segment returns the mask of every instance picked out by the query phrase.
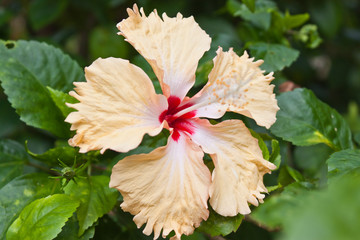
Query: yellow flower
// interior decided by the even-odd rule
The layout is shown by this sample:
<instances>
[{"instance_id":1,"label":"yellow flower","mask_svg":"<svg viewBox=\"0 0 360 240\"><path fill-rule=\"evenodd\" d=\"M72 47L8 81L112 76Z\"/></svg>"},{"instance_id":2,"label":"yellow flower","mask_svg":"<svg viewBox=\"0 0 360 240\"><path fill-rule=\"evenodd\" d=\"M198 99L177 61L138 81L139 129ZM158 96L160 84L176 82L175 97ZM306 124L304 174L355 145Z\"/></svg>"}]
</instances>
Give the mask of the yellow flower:
<instances>
[{"instance_id":1,"label":"yellow flower","mask_svg":"<svg viewBox=\"0 0 360 240\"><path fill-rule=\"evenodd\" d=\"M148 235L154 232L154 239L159 237L161 230L164 238L174 229L176 238L193 233L195 227L208 218L208 200L215 211L224 216L232 216L251 213L248 202L256 206L262 201L267 190L263 183L263 175L275 169L274 165L263 158L258 142L240 120L228 120L212 126L208 120L199 117L220 118L227 111L233 111L254 119L257 124L268 128L275 122L278 109L277 102L273 93L272 74L265 75L259 67L263 60L254 61L245 53L240 57L231 50L225 52L219 47L208 82L202 90L192 98L185 96L195 81L195 73L199 59L210 47L211 39L191 17L184 19L180 13L173 19L164 14L160 18L155 9L148 17L134 5L133 9L128 9L129 17L120 22L117 26L121 33L151 65L161 85L163 95L156 94L151 81L141 69L125 60L116 58L98 59L84 70L87 82L75 82L76 88L70 94L79 100L79 103L68 105L79 111L70 113L66 121L72 124L71 129L78 133L69 141L70 145L80 147L80 152L101 149L102 154L107 148L120 152L126 152L137 147L146 133L152 136L159 134L163 128L169 129L171 133L166 146L160 147L150 153L129 156L120 161L113 167L110 186L119 190L123 197L122 209L135 215L134 220L139 228L146 222L144 233ZM203 162L204 152L210 154L215 166L212 174Z\"/></svg>"}]
</instances>

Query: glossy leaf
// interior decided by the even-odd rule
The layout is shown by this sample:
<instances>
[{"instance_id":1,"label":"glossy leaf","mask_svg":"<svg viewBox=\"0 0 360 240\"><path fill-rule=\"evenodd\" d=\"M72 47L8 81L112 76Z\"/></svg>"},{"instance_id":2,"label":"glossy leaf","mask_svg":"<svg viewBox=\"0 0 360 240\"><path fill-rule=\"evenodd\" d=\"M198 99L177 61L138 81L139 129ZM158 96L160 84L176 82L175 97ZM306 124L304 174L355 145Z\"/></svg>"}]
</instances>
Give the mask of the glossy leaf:
<instances>
[{"instance_id":1,"label":"glossy leaf","mask_svg":"<svg viewBox=\"0 0 360 240\"><path fill-rule=\"evenodd\" d=\"M328 167L328 171L329 177L340 176L346 174L355 170L360 170L360 150L352 150L348 149L350 150L345 150L334 153L333 153L327 161Z\"/></svg>"},{"instance_id":2,"label":"glossy leaf","mask_svg":"<svg viewBox=\"0 0 360 240\"><path fill-rule=\"evenodd\" d=\"M64 189L65 193L81 201L81 203L77 211L77 217L79 221L79 230L78 235L81 236L84 232L89 227L100 217L111 210L114 206L116 202L118 195L117 191L109 188L109 178L105 176L94 176L84 179L78 178L75 184L72 180Z\"/></svg>"},{"instance_id":3,"label":"glossy leaf","mask_svg":"<svg viewBox=\"0 0 360 240\"><path fill-rule=\"evenodd\" d=\"M0 189L6 184L16 177L22 174L24 165L28 160L27 155L22 145L14 141L5 139L0 139Z\"/></svg>"},{"instance_id":4,"label":"glossy leaf","mask_svg":"<svg viewBox=\"0 0 360 240\"><path fill-rule=\"evenodd\" d=\"M9 228L6 235L7 240L15 240L19 239L26 240L30 240L34 239L41 240L53 239L58 235L67 220L71 217L73 213L79 205L79 201L64 194L56 194L35 200L24 208L17 219L12 224Z\"/></svg>"},{"instance_id":5,"label":"glossy leaf","mask_svg":"<svg viewBox=\"0 0 360 240\"><path fill-rule=\"evenodd\" d=\"M213 236L223 235L224 236L236 231L239 227L242 221L244 216L240 214L236 216L232 217L225 217L218 214L213 210L210 207L210 213L209 218L205 221L203 221L198 229L198 231L204 232Z\"/></svg>"},{"instance_id":6,"label":"glossy leaf","mask_svg":"<svg viewBox=\"0 0 360 240\"><path fill-rule=\"evenodd\" d=\"M251 55L257 59L261 59L265 62L259 67L267 72L278 71L290 66L298 57L300 53L296 50L280 44L276 44L261 42L250 44L249 48Z\"/></svg>"},{"instance_id":7,"label":"glossy leaf","mask_svg":"<svg viewBox=\"0 0 360 240\"><path fill-rule=\"evenodd\" d=\"M50 149L47 151L43 153L39 154L34 153L29 150L26 144L26 150L29 155L35 159L43 162L51 166L58 165L60 160L66 164L68 165L72 165L75 159L75 158L79 157L80 159L80 156L75 148L68 146L61 146Z\"/></svg>"},{"instance_id":8,"label":"glossy leaf","mask_svg":"<svg viewBox=\"0 0 360 240\"><path fill-rule=\"evenodd\" d=\"M254 11L252 11L254 1L250 0L243 1L245 4L241 4L239 1L233 0L227 0L227 8L232 15L236 17L240 17L249 22L253 25L259 28L264 30L268 30L271 24L271 12L276 9L276 4L271 1L259 0L255 1Z\"/></svg>"},{"instance_id":9,"label":"glossy leaf","mask_svg":"<svg viewBox=\"0 0 360 240\"><path fill-rule=\"evenodd\" d=\"M343 118L338 112L319 100L310 90L304 89L297 89L293 91L281 94L278 98L278 104L280 108L277 114L277 120L270 130L273 134L284 139L284 140L289 141L296 145L303 146L307 146L320 143L324 143L329 146L334 150L353 148L350 129L348 125Z\"/></svg>"},{"instance_id":10,"label":"glossy leaf","mask_svg":"<svg viewBox=\"0 0 360 240\"><path fill-rule=\"evenodd\" d=\"M272 140L271 144L272 148L272 150L271 154L269 158L269 161L275 164L277 167L278 168L280 167L281 161L280 149L279 142L276 140Z\"/></svg>"},{"instance_id":11,"label":"glossy leaf","mask_svg":"<svg viewBox=\"0 0 360 240\"><path fill-rule=\"evenodd\" d=\"M292 15L287 11L283 19L285 26L286 29L292 29L300 26L304 24L310 17L308 13Z\"/></svg>"},{"instance_id":12,"label":"glossy leaf","mask_svg":"<svg viewBox=\"0 0 360 240\"><path fill-rule=\"evenodd\" d=\"M60 189L60 181L51 179L49 179L49 175L43 174L35 173L21 176L14 179L6 185L0 190L0 239L2 240L5 238L5 234L10 225L19 215L22 210L29 204L33 201L37 199L42 198L55 193L58 193Z\"/></svg>"},{"instance_id":13,"label":"glossy leaf","mask_svg":"<svg viewBox=\"0 0 360 240\"><path fill-rule=\"evenodd\" d=\"M287 165L285 165L281 167L278 178L278 183L282 186L286 186L294 182L300 182L304 181L304 177L302 176L300 172L293 168Z\"/></svg>"},{"instance_id":14,"label":"glossy leaf","mask_svg":"<svg viewBox=\"0 0 360 240\"><path fill-rule=\"evenodd\" d=\"M68 114L76 110L73 110L75 109L69 107L64 103L74 103L79 102L74 98L72 97L68 94L58 90L52 89L51 87L47 87L50 93L50 95L55 104L61 112L65 118L69 115Z\"/></svg>"},{"instance_id":15,"label":"glossy leaf","mask_svg":"<svg viewBox=\"0 0 360 240\"><path fill-rule=\"evenodd\" d=\"M30 126L37 127L48 131L59 137L67 138L70 135L69 124L64 122L65 117L52 99L51 95L46 86L49 86L55 89L63 91L71 90L73 81L80 81L84 79L82 71L77 64L59 50L46 44L37 42L29 41L8 42L0 41L0 80L9 101L20 117L20 119Z\"/></svg>"},{"instance_id":16,"label":"glossy leaf","mask_svg":"<svg viewBox=\"0 0 360 240\"><path fill-rule=\"evenodd\" d=\"M253 137L254 137L258 140L258 144L262 152L263 156L264 159L269 160L270 154L269 156L269 151L264 141L260 135L256 132L250 129L250 131Z\"/></svg>"},{"instance_id":17,"label":"glossy leaf","mask_svg":"<svg viewBox=\"0 0 360 240\"><path fill-rule=\"evenodd\" d=\"M46 130L60 137L68 137L70 133L69 129L69 125L64 122L64 118L61 113L52 100L49 92L48 91L23 65L19 64L12 59L3 62L0 58L0 66L3 66L0 70L0 80L10 103L19 115L21 120L23 121L28 125Z\"/></svg>"},{"instance_id":18,"label":"glossy leaf","mask_svg":"<svg viewBox=\"0 0 360 240\"><path fill-rule=\"evenodd\" d=\"M36 78L42 86L48 86L59 91L68 92L73 89L73 82L85 81L84 72L82 68L73 60L59 49L45 43L34 41L28 41L21 40L17 41L0 41L0 60L12 62L18 65L22 65L24 69ZM0 72L6 68L0 64Z\"/></svg>"}]
</instances>

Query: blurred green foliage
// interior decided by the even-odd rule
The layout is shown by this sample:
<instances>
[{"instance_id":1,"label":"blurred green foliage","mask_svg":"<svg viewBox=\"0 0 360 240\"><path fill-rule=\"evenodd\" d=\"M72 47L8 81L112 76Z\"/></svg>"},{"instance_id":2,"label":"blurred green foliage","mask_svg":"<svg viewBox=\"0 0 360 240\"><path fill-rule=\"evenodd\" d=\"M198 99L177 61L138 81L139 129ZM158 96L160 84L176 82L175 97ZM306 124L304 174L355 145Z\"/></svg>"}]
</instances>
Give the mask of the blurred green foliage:
<instances>
[{"instance_id":1,"label":"blurred green foliage","mask_svg":"<svg viewBox=\"0 0 360 240\"><path fill-rule=\"evenodd\" d=\"M198 23L212 38L211 50L200 60L195 87L190 94L194 94L206 83L216 49L221 46L226 50L232 46L238 54L246 50L257 59L264 59L263 69L267 72L275 71L274 83L280 108L277 121L270 131L259 127L250 119L229 112L224 118L241 118L252 130L253 136L258 139L264 157L277 165L278 169L271 175L264 176L271 196L250 215L228 218L220 216L212 211L208 221L203 223L195 233L182 239L212 239L216 235L224 235L219 239L354 239L360 235L358 225L359 205L360 129L360 2L356 0L273 0L201 0L197 1L185 0L162 1L158 0L140 0L135 2L148 13L154 9L172 16L179 12L186 16L193 15ZM51 200L61 210L60 202L68 202L72 207L58 216L55 228L43 233L52 238L61 231L56 239L153 239L142 234L132 221L132 216L119 210L120 195L108 189L108 176L113 165L119 160L130 154L146 153L166 143L166 131L154 138L145 137L139 148L120 154L108 150L103 156L96 152L82 154L66 144L70 126L63 121L70 110L64 103L74 101L67 93L73 88L72 81L85 81L82 68L89 65L97 58L116 57L124 58L141 67L153 81L158 93L160 88L150 65L117 33L116 24L127 17L126 8L133 5L135 1L121 0L3 0L0 4L0 165L0 239L13 239L22 234L21 222L26 228L28 221L36 225L37 221L23 216ZM79 186L72 181L62 190L60 180L48 179L50 175L59 177L57 173L62 171L59 159L69 166L75 162L74 169L88 163L87 172L79 171L76 176ZM298 87L308 88L284 93ZM70 202L71 197L78 200Z\"/></svg>"}]
</instances>

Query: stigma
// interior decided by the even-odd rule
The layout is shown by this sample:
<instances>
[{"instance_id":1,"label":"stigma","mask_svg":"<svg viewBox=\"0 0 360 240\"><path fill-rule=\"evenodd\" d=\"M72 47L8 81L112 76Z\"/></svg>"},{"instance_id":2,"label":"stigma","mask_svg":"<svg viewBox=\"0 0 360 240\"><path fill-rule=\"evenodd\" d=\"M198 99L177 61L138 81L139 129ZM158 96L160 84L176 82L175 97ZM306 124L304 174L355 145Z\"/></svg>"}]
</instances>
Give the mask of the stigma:
<instances>
[{"instance_id":1,"label":"stigma","mask_svg":"<svg viewBox=\"0 0 360 240\"><path fill-rule=\"evenodd\" d=\"M184 133L188 135L192 135L195 129L189 120L196 116L196 110L189 111L182 115L179 116L176 114L183 110L192 106L193 104L189 103L181 104L181 99L175 96L171 96L167 99L168 103L168 109L163 111L160 115L159 118L160 123L166 121L170 129L169 129L172 133L171 137L176 141L179 139L181 133Z\"/></svg>"}]
</instances>

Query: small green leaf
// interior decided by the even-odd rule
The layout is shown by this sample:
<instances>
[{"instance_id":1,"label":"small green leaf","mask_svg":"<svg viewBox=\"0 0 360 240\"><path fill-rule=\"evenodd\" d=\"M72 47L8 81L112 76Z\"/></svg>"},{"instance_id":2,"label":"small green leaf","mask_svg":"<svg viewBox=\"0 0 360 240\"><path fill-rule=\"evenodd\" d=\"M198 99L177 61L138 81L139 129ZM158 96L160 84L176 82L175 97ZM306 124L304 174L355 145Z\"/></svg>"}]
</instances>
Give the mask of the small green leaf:
<instances>
[{"instance_id":1,"label":"small green leaf","mask_svg":"<svg viewBox=\"0 0 360 240\"><path fill-rule=\"evenodd\" d=\"M34 0L29 3L29 15L30 21L34 29L38 30L54 21L55 20L59 17L66 7L68 1L66 0L55 0L50 2L46 0Z\"/></svg>"},{"instance_id":2,"label":"small green leaf","mask_svg":"<svg viewBox=\"0 0 360 240\"><path fill-rule=\"evenodd\" d=\"M255 137L258 141L258 144L262 152L263 156L264 159L269 160L269 151L264 141L260 135L256 132L251 129L250 128L250 132L254 138Z\"/></svg>"},{"instance_id":3,"label":"small green leaf","mask_svg":"<svg viewBox=\"0 0 360 240\"><path fill-rule=\"evenodd\" d=\"M28 160L26 153L23 146L16 142L11 140L4 139L0 139L0 189L6 184L16 177L22 174L24 165Z\"/></svg>"},{"instance_id":4,"label":"small green leaf","mask_svg":"<svg viewBox=\"0 0 360 240\"><path fill-rule=\"evenodd\" d=\"M360 150L355 150L350 149L346 150L343 150L332 154L328 160L327 159L328 168L328 172L329 178L331 178L335 176L341 176L350 172L357 169L360 170Z\"/></svg>"},{"instance_id":5,"label":"small green leaf","mask_svg":"<svg viewBox=\"0 0 360 240\"><path fill-rule=\"evenodd\" d=\"M203 232L210 234L211 236L215 236L222 235L224 236L236 231L239 227L242 221L244 216L240 214L236 216L232 217L225 217L218 214L213 210L210 207L210 213L209 218L205 221L202 222L200 226L197 230Z\"/></svg>"},{"instance_id":6,"label":"small green leaf","mask_svg":"<svg viewBox=\"0 0 360 240\"><path fill-rule=\"evenodd\" d=\"M60 181L49 179L49 175L43 174L35 173L21 176L14 179L6 185L0 190L0 239L3 240L6 232L8 228L11 224L19 215L22 210L29 204L33 201L40 198L56 193L60 192Z\"/></svg>"},{"instance_id":7,"label":"small green leaf","mask_svg":"<svg viewBox=\"0 0 360 240\"><path fill-rule=\"evenodd\" d=\"M300 182L304 181L304 177L301 174L301 173L287 165L283 165L285 166L282 166L279 173L278 180L279 184L283 186L286 186L294 182Z\"/></svg>"},{"instance_id":8,"label":"small green leaf","mask_svg":"<svg viewBox=\"0 0 360 240\"><path fill-rule=\"evenodd\" d=\"M280 227L289 219L296 217L293 214L296 208L301 202L301 197L309 191L311 185L307 183L299 183L295 182L285 187L283 192L279 194L272 196L268 199L264 200L266 201L258 207L254 209L250 216L253 219L259 223L273 229Z\"/></svg>"},{"instance_id":9,"label":"small green leaf","mask_svg":"<svg viewBox=\"0 0 360 240\"><path fill-rule=\"evenodd\" d=\"M276 9L276 4L271 1L265 1L261 0L261 1L257 0L257 1L250 0L242 1L245 3L243 4L235 0L228 0L226 5L229 12L235 17L240 17L249 22L253 25L264 30L268 30L271 24L271 12ZM251 10L253 5L255 3L254 11Z\"/></svg>"},{"instance_id":10,"label":"small green leaf","mask_svg":"<svg viewBox=\"0 0 360 240\"><path fill-rule=\"evenodd\" d=\"M67 117L69 113L75 111L75 109L69 107L64 103L74 103L78 102L77 100L68 94L58 90L52 89L51 87L47 87L50 93L50 95L55 104L60 110L65 118Z\"/></svg>"},{"instance_id":11,"label":"small green leaf","mask_svg":"<svg viewBox=\"0 0 360 240\"><path fill-rule=\"evenodd\" d=\"M60 160L66 164L68 165L72 165L76 157L80 157L82 155L78 154L78 153L77 149L69 146L61 146L50 149L47 151L41 154L37 154L30 151L27 147L27 142L25 146L28 154L35 159L43 162L51 166L58 165Z\"/></svg>"},{"instance_id":12,"label":"small green leaf","mask_svg":"<svg viewBox=\"0 0 360 240\"><path fill-rule=\"evenodd\" d=\"M341 115L335 110L319 100L310 90L304 89L297 89L291 92L287 92L282 94L277 98L280 109L277 114L277 120L270 130L273 134L286 140L291 142L295 145L304 146L314 145L320 143L324 143L334 150L353 148L351 133L348 125Z\"/></svg>"},{"instance_id":13,"label":"small green leaf","mask_svg":"<svg viewBox=\"0 0 360 240\"><path fill-rule=\"evenodd\" d=\"M278 71L284 69L282 68L288 67L297 59L299 55L299 51L285 46L280 44L276 44L261 42L251 44L249 47L248 47L251 53L256 59L260 59L264 60L264 64L259 67L267 72Z\"/></svg>"},{"instance_id":14,"label":"small green leaf","mask_svg":"<svg viewBox=\"0 0 360 240\"><path fill-rule=\"evenodd\" d=\"M109 178L105 176L94 176L84 179L76 179L77 184L72 181L64 188L65 193L81 201L80 206L77 211L77 215L79 222L79 229L78 236L82 235L88 227L92 226L95 221L113 208L116 202L118 195L117 191L109 188Z\"/></svg>"},{"instance_id":15,"label":"small green leaf","mask_svg":"<svg viewBox=\"0 0 360 240\"><path fill-rule=\"evenodd\" d=\"M286 12L283 21L286 29L292 29L298 27L302 25L307 21L308 21L309 17L310 17L308 13L294 15L290 15L290 14L287 10Z\"/></svg>"},{"instance_id":16,"label":"small green leaf","mask_svg":"<svg viewBox=\"0 0 360 240\"><path fill-rule=\"evenodd\" d=\"M272 152L270 156L269 161L275 164L277 167L278 168L280 167L281 161L280 149L279 142L277 140L273 139L271 143L272 147Z\"/></svg>"},{"instance_id":17,"label":"small green leaf","mask_svg":"<svg viewBox=\"0 0 360 240\"><path fill-rule=\"evenodd\" d=\"M300 182L304 181L304 177L302 176L300 172L295 169L288 166L288 165L286 166L285 166L289 174L296 182Z\"/></svg>"},{"instance_id":18,"label":"small green leaf","mask_svg":"<svg viewBox=\"0 0 360 240\"><path fill-rule=\"evenodd\" d=\"M313 49L319 46L322 42L322 40L318 32L317 26L312 24L307 24L302 27L299 32L298 32L294 35L296 39L302 42L306 45L306 47Z\"/></svg>"},{"instance_id":19,"label":"small green leaf","mask_svg":"<svg viewBox=\"0 0 360 240\"><path fill-rule=\"evenodd\" d=\"M42 240L53 239L58 235L68 218L72 216L73 213L79 205L79 201L73 199L67 195L63 194L56 194L35 200L24 208L17 219L12 224L9 228L6 235L7 240L16 240L20 239L25 240L34 240L32 239Z\"/></svg>"}]
</instances>

